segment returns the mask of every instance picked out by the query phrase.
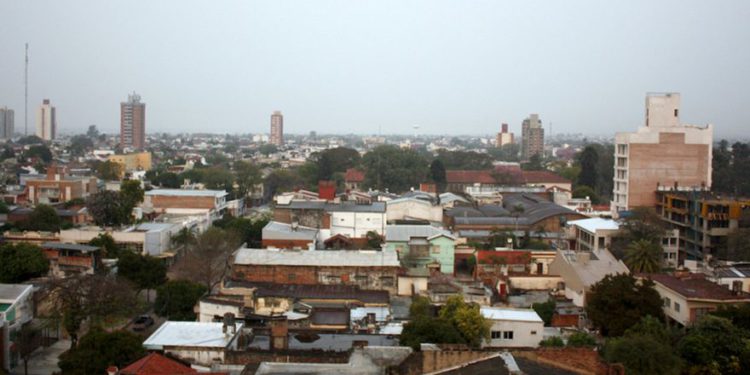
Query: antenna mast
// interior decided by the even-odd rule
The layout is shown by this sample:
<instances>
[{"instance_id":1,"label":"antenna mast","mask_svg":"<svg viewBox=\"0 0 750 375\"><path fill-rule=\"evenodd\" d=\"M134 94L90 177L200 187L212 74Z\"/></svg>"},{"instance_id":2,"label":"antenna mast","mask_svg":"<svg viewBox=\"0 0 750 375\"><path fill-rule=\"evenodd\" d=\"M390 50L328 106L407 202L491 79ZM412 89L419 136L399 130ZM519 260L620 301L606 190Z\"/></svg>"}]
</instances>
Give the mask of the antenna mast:
<instances>
[{"instance_id":1,"label":"antenna mast","mask_svg":"<svg viewBox=\"0 0 750 375\"><path fill-rule=\"evenodd\" d=\"M28 54L28 42L25 45L25 75L24 79L25 89L25 98L24 117L24 121L25 129L24 135L27 136L28 134L28 65L29 61Z\"/></svg>"}]
</instances>

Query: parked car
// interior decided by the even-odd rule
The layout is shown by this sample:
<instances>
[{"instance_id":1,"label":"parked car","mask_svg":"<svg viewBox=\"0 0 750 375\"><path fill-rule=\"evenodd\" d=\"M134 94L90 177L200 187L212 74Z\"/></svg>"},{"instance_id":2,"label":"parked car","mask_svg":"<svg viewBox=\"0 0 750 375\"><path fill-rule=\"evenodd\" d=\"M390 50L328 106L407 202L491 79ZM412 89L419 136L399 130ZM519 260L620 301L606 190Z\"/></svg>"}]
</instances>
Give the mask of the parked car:
<instances>
[{"instance_id":1,"label":"parked car","mask_svg":"<svg viewBox=\"0 0 750 375\"><path fill-rule=\"evenodd\" d=\"M154 320L151 316L147 315L141 315L134 320L132 325L132 329L135 331L143 331L154 324Z\"/></svg>"}]
</instances>

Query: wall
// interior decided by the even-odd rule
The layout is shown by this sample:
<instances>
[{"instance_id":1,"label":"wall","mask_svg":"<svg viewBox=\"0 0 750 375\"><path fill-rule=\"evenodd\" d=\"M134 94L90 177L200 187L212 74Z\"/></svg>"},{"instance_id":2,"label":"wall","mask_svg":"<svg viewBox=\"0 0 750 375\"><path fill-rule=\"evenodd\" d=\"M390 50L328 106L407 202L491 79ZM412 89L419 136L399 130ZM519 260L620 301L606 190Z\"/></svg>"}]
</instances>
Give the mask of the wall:
<instances>
[{"instance_id":1,"label":"wall","mask_svg":"<svg viewBox=\"0 0 750 375\"><path fill-rule=\"evenodd\" d=\"M401 220L407 217L414 218L436 222L442 222L443 210L441 206L434 206L428 202L426 202L419 200L405 200L392 203L387 201L386 212L386 218L388 222L395 220Z\"/></svg>"},{"instance_id":2,"label":"wall","mask_svg":"<svg viewBox=\"0 0 750 375\"><path fill-rule=\"evenodd\" d=\"M223 317L225 313L231 313L235 315L235 317L241 317L240 307L236 306L214 303L201 301L199 303L199 322L214 322L214 317L219 316Z\"/></svg>"},{"instance_id":3,"label":"wall","mask_svg":"<svg viewBox=\"0 0 750 375\"><path fill-rule=\"evenodd\" d=\"M349 237L365 237L367 232L374 231L380 234L384 234L385 220L386 216L385 213L359 212L351 212L335 211L331 213L330 227L332 236L339 234L345 235Z\"/></svg>"},{"instance_id":4,"label":"wall","mask_svg":"<svg viewBox=\"0 0 750 375\"><path fill-rule=\"evenodd\" d=\"M419 295L421 291L426 291L429 278L427 277L420 277L398 276L398 295L402 296L406 296Z\"/></svg>"},{"instance_id":5,"label":"wall","mask_svg":"<svg viewBox=\"0 0 750 375\"><path fill-rule=\"evenodd\" d=\"M164 352L175 356L187 362L201 365L210 366L213 362L217 360L221 363L224 363L225 355L224 349L196 348L170 347L164 347Z\"/></svg>"},{"instance_id":6,"label":"wall","mask_svg":"<svg viewBox=\"0 0 750 375\"><path fill-rule=\"evenodd\" d=\"M258 364L262 362L279 362L302 363L348 363L351 351L338 352L317 350L287 350L267 351L249 350L247 351L230 351L226 353L226 357L225 364L236 364L241 365L254 364Z\"/></svg>"},{"instance_id":7,"label":"wall","mask_svg":"<svg viewBox=\"0 0 750 375\"><path fill-rule=\"evenodd\" d=\"M513 340L495 339L491 339L489 343L483 342L483 347L529 347L536 348L543 338L544 322L528 322L491 320L492 324L491 329L492 332L499 331L513 331Z\"/></svg>"},{"instance_id":8,"label":"wall","mask_svg":"<svg viewBox=\"0 0 750 375\"><path fill-rule=\"evenodd\" d=\"M179 196L157 195L152 196L146 195L143 202L149 201L157 211L169 208L189 208L212 209L216 208L216 198L212 196L204 197L206 196Z\"/></svg>"},{"instance_id":9,"label":"wall","mask_svg":"<svg viewBox=\"0 0 750 375\"><path fill-rule=\"evenodd\" d=\"M531 290L545 290L557 288L559 282L562 282L562 278L558 276L510 276L509 281L512 289Z\"/></svg>"}]
</instances>

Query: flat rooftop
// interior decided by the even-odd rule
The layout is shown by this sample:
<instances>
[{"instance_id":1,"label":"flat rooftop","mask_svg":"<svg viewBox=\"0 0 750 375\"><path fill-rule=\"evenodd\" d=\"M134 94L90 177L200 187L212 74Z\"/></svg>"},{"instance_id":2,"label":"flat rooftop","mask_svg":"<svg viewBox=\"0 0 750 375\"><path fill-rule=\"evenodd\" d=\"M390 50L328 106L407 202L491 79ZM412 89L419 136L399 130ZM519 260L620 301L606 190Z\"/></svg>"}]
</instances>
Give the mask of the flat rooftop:
<instances>
[{"instance_id":1,"label":"flat rooftop","mask_svg":"<svg viewBox=\"0 0 750 375\"><path fill-rule=\"evenodd\" d=\"M223 323L219 322L213 323L172 321L167 321L160 327L142 344L148 350L162 350L166 346L182 346L212 348L226 348L231 342L235 336L223 333ZM236 323L236 333L242 328L243 323Z\"/></svg>"},{"instance_id":2,"label":"flat rooftop","mask_svg":"<svg viewBox=\"0 0 750 375\"><path fill-rule=\"evenodd\" d=\"M190 196L213 197L222 197L228 195L227 191L219 190L194 190L172 189L154 189L146 192L145 193L146 196Z\"/></svg>"},{"instance_id":3,"label":"flat rooftop","mask_svg":"<svg viewBox=\"0 0 750 375\"><path fill-rule=\"evenodd\" d=\"M533 309L516 309L492 307L481 307L480 311L483 317L487 319L494 320L514 321L531 322L536 322L543 323L543 321Z\"/></svg>"},{"instance_id":4,"label":"flat rooftop","mask_svg":"<svg viewBox=\"0 0 750 375\"><path fill-rule=\"evenodd\" d=\"M376 266L399 267L400 263L396 252L392 251L358 250L291 250L257 249L242 248L237 250L234 263L241 265L265 265L272 266L276 265L295 266L345 266L368 267Z\"/></svg>"}]
</instances>

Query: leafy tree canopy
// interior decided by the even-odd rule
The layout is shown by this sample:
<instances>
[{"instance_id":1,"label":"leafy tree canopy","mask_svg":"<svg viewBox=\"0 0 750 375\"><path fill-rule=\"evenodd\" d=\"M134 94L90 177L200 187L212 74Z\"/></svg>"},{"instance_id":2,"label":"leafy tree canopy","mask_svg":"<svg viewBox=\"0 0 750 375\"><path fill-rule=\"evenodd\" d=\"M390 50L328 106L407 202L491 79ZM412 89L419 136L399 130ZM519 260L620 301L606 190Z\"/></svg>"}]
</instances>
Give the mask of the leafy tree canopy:
<instances>
[{"instance_id":1,"label":"leafy tree canopy","mask_svg":"<svg viewBox=\"0 0 750 375\"><path fill-rule=\"evenodd\" d=\"M637 281L633 276L625 274L616 275L609 275L591 287L586 309L589 318L595 327L599 328L604 336L621 336L626 330L640 321L642 317L649 315L663 319L662 301L660 296L653 286L653 282L649 280Z\"/></svg>"},{"instance_id":2,"label":"leafy tree canopy","mask_svg":"<svg viewBox=\"0 0 750 375\"><path fill-rule=\"evenodd\" d=\"M195 320L195 314L193 309L199 298L205 294L207 290L203 285L186 280L176 280L174 281L168 281L157 289L157 296L154 307L156 313L171 320L184 321L191 321Z\"/></svg>"},{"instance_id":3,"label":"leafy tree canopy","mask_svg":"<svg viewBox=\"0 0 750 375\"><path fill-rule=\"evenodd\" d=\"M61 355L58 364L64 374L105 374L107 368L112 365L122 368L144 356L146 352L142 345L142 338L134 333L122 331L107 332L99 328L95 328L82 337L78 346Z\"/></svg>"},{"instance_id":4,"label":"leafy tree canopy","mask_svg":"<svg viewBox=\"0 0 750 375\"><path fill-rule=\"evenodd\" d=\"M49 205L41 204L36 206L25 223L22 224L22 227L27 230L55 232L59 232L61 227L62 222L55 209Z\"/></svg>"},{"instance_id":5,"label":"leafy tree canopy","mask_svg":"<svg viewBox=\"0 0 750 375\"><path fill-rule=\"evenodd\" d=\"M408 149L403 149L389 145L379 146L366 154L362 160L365 171L365 178L364 185L373 189L384 190L388 189L392 192L401 192L406 191L413 187L418 187L420 183L424 181L426 177L428 162L424 157L415 151Z\"/></svg>"},{"instance_id":6,"label":"leafy tree canopy","mask_svg":"<svg viewBox=\"0 0 750 375\"><path fill-rule=\"evenodd\" d=\"M0 246L0 283L20 283L36 277L44 276L48 271L49 267L48 260L42 251L38 246L27 243L19 243L17 244L7 243Z\"/></svg>"}]
</instances>

